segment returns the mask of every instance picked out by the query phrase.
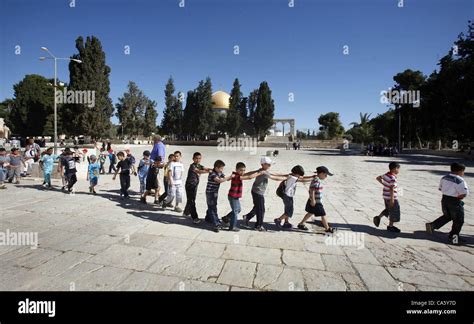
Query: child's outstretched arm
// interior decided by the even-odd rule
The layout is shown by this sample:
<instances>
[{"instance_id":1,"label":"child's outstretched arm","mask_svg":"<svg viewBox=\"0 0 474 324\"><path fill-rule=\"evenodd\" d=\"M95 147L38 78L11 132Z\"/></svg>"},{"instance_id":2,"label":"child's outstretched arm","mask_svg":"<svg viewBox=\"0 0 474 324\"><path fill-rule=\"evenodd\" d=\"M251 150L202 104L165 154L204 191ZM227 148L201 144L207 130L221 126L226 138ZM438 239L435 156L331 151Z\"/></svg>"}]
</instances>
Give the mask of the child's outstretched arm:
<instances>
[{"instance_id":1,"label":"child's outstretched arm","mask_svg":"<svg viewBox=\"0 0 474 324\"><path fill-rule=\"evenodd\" d=\"M240 179L244 180L248 180L253 179L261 175L263 173L259 172L255 173L254 172L251 172L247 173L241 176Z\"/></svg>"},{"instance_id":2,"label":"child's outstretched arm","mask_svg":"<svg viewBox=\"0 0 474 324\"><path fill-rule=\"evenodd\" d=\"M117 175L120 169L120 166L117 166L117 167L114 174L113 179L114 181L116 179L116 175Z\"/></svg>"},{"instance_id":3,"label":"child's outstretched arm","mask_svg":"<svg viewBox=\"0 0 474 324\"><path fill-rule=\"evenodd\" d=\"M376 176L376 180L381 184L383 184L382 181L382 176L378 176L377 178Z\"/></svg>"},{"instance_id":4,"label":"child's outstretched arm","mask_svg":"<svg viewBox=\"0 0 474 324\"><path fill-rule=\"evenodd\" d=\"M278 176L271 174L270 173L269 178L276 181L280 181L287 180L289 175L280 175Z\"/></svg>"}]
</instances>

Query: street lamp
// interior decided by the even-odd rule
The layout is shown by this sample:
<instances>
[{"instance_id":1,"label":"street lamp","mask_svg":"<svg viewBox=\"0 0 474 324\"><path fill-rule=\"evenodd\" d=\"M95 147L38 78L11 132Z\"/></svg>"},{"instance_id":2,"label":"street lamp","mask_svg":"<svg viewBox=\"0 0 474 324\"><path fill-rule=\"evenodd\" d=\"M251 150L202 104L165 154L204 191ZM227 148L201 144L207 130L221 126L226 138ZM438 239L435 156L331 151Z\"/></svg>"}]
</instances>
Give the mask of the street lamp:
<instances>
[{"instance_id":1,"label":"street lamp","mask_svg":"<svg viewBox=\"0 0 474 324\"><path fill-rule=\"evenodd\" d=\"M46 52L51 56L47 57L39 57L40 61L43 61L47 59L51 59L54 60L54 154L57 154L57 141L58 137L57 132L57 104L56 98L57 76L57 60L64 60L73 61L77 63L82 63L82 61L78 59L68 58L60 58L55 56L50 52L48 48L44 47L41 47L41 50Z\"/></svg>"}]
</instances>

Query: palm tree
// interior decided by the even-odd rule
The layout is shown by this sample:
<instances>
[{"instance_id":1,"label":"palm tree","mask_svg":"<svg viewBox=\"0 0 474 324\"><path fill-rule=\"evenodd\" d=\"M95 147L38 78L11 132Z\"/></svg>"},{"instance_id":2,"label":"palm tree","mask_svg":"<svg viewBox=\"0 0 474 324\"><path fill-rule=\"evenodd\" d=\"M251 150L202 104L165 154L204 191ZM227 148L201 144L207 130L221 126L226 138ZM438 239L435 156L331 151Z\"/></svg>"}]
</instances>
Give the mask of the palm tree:
<instances>
[{"instance_id":1,"label":"palm tree","mask_svg":"<svg viewBox=\"0 0 474 324\"><path fill-rule=\"evenodd\" d=\"M360 113L360 122L353 122L349 124L352 126L354 131L352 132L355 142L360 141L362 145L362 147L364 146L364 142L368 142L372 139L373 131L372 125L369 124L371 114L365 113Z\"/></svg>"}]
</instances>

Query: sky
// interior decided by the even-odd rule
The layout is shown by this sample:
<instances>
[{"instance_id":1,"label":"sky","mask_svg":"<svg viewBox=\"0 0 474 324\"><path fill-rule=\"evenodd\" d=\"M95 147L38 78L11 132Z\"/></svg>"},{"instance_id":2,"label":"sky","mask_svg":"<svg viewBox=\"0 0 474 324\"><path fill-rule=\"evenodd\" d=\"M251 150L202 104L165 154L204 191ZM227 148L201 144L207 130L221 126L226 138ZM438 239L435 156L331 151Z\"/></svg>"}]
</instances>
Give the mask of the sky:
<instances>
[{"instance_id":1,"label":"sky","mask_svg":"<svg viewBox=\"0 0 474 324\"><path fill-rule=\"evenodd\" d=\"M352 121L358 121L360 112L371 113L373 117L389 109L380 100L380 92L394 85L393 76L407 69L419 70L428 75L436 69L438 60L448 52L459 33L466 32L468 20L473 18L474 0L404 0L401 8L398 0L294 0L294 6L289 6L290 0L184 0L184 7L179 6L183 0L74 0L18 0L0 0L0 100L13 97L13 86L28 74L39 74L49 78L53 78L54 70L52 61L38 61L45 54L39 47L46 46L58 57L68 57L76 53L75 42L77 37L94 35L100 39L110 68L110 96L115 104L125 91L129 81L134 81L147 96L157 102L158 123L161 119L164 103L164 88L168 78L173 77L177 91L186 92L195 88L200 80L211 77L214 91L221 90L229 92L236 76L242 85L242 94L247 95L263 81L268 81L275 104L275 118L294 118L298 129L318 129L317 119L321 114L333 111L338 112L346 129ZM58 61L58 76L61 81L69 82L68 62ZM125 45L130 47L129 56L125 52Z\"/></svg>"}]
</instances>

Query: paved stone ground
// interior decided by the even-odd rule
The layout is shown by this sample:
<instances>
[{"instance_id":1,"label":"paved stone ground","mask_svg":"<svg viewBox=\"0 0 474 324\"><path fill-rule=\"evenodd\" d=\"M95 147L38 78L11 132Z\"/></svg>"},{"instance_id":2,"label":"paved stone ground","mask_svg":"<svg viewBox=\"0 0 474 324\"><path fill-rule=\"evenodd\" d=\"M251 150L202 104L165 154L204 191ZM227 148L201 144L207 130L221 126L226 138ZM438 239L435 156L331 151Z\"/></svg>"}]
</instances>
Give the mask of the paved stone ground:
<instances>
[{"instance_id":1,"label":"paved stone ground","mask_svg":"<svg viewBox=\"0 0 474 324\"><path fill-rule=\"evenodd\" d=\"M118 195L119 181L112 181L110 174L100 177L97 197L88 194L86 180L79 180L75 196L56 191L42 191L39 179L25 179L21 185L9 185L7 190L0 191L1 212L0 232L38 232L39 245L36 249L26 246L0 245L0 290L229 290L233 291L254 290L359 290L474 290L474 229L472 216L474 196L466 198L466 218L462 233L466 243L463 247L445 244L450 225L430 237L424 231L424 223L440 215L440 194L437 188L440 176L446 172L451 159L428 156L406 156L398 158L341 155L335 151L288 151L282 150L272 168L273 172L288 172L293 165L299 163L309 172L324 164L336 175L327 180L325 205L331 224L339 228L338 235L363 239L363 246L340 240L328 241L318 224L311 224L311 232L285 231L277 232L271 221L283 212L283 204L275 194L277 182L271 182L267 194L266 220L269 231L265 233L248 230L214 233L205 225L196 226L187 218L174 212L138 202L138 195L127 201L120 200ZM402 164L399 180L402 190L400 197L402 216L400 227L403 232L397 235L385 231L387 220L383 220L380 228L373 228L372 219L383 207L380 186L374 178L385 172L391 160L399 160ZM267 150L260 147L258 154L222 152L212 147L180 147L185 165L190 164L193 151L202 151L204 165L211 166L217 157L227 162L226 173L231 171L237 160L245 161L249 170L258 167L259 156ZM294 224L303 216L308 190L300 183L295 199ZM218 208L221 216L230 210L226 196L229 184L225 183L221 188ZM198 210L202 218L206 209L204 192L207 179L202 176L198 196ZM251 209L250 181L244 184L243 213ZM474 189L474 170L471 162L466 174L467 183ZM138 178L132 178L132 189L138 191ZM134 154L139 155L145 147L133 147ZM169 147L171 153L177 147Z\"/></svg>"}]
</instances>

